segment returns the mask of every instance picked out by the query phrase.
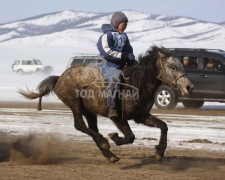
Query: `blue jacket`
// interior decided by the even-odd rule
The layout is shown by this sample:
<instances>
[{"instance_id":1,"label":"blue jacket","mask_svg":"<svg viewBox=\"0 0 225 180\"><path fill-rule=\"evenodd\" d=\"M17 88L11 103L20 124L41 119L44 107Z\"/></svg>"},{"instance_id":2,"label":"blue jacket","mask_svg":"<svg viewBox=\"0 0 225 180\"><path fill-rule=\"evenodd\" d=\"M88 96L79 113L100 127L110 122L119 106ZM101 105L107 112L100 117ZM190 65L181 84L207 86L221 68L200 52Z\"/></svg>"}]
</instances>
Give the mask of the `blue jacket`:
<instances>
[{"instance_id":1,"label":"blue jacket","mask_svg":"<svg viewBox=\"0 0 225 180\"><path fill-rule=\"evenodd\" d=\"M125 64L125 63L124 59L121 59L123 53L127 55L130 61L135 61L135 57L133 53L133 49L126 34L127 33L120 33L111 26L109 25L111 24L103 24L102 26L102 30L104 34L99 38L97 45L99 51L101 56L109 62L116 64L120 68L122 68Z\"/></svg>"}]
</instances>

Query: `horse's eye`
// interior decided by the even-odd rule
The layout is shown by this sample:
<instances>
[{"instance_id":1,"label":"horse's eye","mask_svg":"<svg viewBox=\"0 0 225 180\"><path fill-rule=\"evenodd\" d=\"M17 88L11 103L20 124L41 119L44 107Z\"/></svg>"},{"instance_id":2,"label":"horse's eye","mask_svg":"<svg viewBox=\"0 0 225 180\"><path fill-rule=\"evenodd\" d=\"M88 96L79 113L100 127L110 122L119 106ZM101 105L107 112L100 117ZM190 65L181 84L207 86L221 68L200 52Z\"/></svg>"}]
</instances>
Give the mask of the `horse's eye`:
<instances>
[{"instance_id":1,"label":"horse's eye","mask_svg":"<svg viewBox=\"0 0 225 180\"><path fill-rule=\"evenodd\" d=\"M173 65L170 65L170 68L174 71L178 70L177 69L177 67Z\"/></svg>"}]
</instances>

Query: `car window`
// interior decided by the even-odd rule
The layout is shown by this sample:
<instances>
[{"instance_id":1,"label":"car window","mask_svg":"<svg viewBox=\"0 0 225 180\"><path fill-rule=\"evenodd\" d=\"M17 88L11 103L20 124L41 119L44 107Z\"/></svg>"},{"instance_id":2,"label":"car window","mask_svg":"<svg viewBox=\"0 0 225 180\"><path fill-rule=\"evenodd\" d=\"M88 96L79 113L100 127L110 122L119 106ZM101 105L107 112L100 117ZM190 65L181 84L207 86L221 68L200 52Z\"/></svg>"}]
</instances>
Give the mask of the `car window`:
<instances>
[{"instance_id":1,"label":"car window","mask_svg":"<svg viewBox=\"0 0 225 180\"><path fill-rule=\"evenodd\" d=\"M71 66L79 64L84 64L84 59L75 59L77 58L73 59L72 64L71 62Z\"/></svg>"},{"instance_id":2,"label":"car window","mask_svg":"<svg viewBox=\"0 0 225 180\"><path fill-rule=\"evenodd\" d=\"M222 64L217 58L207 57L203 57L203 70L208 71L221 71L219 70Z\"/></svg>"},{"instance_id":3,"label":"car window","mask_svg":"<svg viewBox=\"0 0 225 180\"><path fill-rule=\"evenodd\" d=\"M34 64L37 65L42 65L42 62L39 60L33 60Z\"/></svg>"},{"instance_id":4,"label":"car window","mask_svg":"<svg viewBox=\"0 0 225 180\"><path fill-rule=\"evenodd\" d=\"M98 63L100 59L86 59L85 62L85 64L94 63Z\"/></svg>"},{"instance_id":5,"label":"car window","mask_svg":"<svg viewBox=\"0 0 225 180\"><path fill-rule=\"evenodd\" d=\"M184 69L194 70L197 69L199 60L199 57L195 56L181 56L177 58L181 61L181 62L183 65Z\"/></svg>"},{"instance_id":6,"label":"car window","mask_svg":"<svg viewBox=\"0 0 225 180\"><path fill-rule=\"evenodd\" d=\"M23 60L21 64L24 65L32 65L32 61L30 60Z\"/></svg>"},{"instance_id":7,"label":"car window","mask_svg":"<svg viewBox=\"0 0 225 180\"><path fill-rule=\"evenodd\" d=\"M19 59L18 61L17 59L14 63L14 65L19 65L20 63Z\"/></svg>"},{"instance_id":8,"label":"car window","mask_svg":"<svg viewBox=\"0 0 225 180\"><path fill-rule=\"evenodd\" d=\"M103 59L97 59L98 64L99 63L102 62Z\"/></svg>"}]
</instances>

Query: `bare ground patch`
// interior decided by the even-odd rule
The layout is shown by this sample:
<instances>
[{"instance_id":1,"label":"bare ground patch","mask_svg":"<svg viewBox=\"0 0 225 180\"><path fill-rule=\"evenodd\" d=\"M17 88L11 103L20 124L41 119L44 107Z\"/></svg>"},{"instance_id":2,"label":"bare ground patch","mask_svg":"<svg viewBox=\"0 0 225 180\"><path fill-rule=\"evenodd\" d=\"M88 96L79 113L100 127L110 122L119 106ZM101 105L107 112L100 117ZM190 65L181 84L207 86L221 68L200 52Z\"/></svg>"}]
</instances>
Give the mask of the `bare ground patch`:
<instances>
[{"instance_id":1,"label":"bare ground patch","mask_svg":"<svg viewBox=\"0 0 225 180\"><path fill-rule=\"evenodd\" d=\"M0 175L1 179L14 179L18 180L27 179L63 179L67 180L76 179L127 179L207 179L223 179L225 172L225 155L221 153L203 151L183 150L166 150L165 157L162 162L159 162L154 159L154 149L141 147L136 147L131 145L118 147L111 143L111 150L122 159L114 164L109 163L108 160L103 157L94 143L84 143L71 140L64 140L51 134L42 135L34 134L25 136L13 136L1 135L0 147Z\"/></svg>"}]
</instances>

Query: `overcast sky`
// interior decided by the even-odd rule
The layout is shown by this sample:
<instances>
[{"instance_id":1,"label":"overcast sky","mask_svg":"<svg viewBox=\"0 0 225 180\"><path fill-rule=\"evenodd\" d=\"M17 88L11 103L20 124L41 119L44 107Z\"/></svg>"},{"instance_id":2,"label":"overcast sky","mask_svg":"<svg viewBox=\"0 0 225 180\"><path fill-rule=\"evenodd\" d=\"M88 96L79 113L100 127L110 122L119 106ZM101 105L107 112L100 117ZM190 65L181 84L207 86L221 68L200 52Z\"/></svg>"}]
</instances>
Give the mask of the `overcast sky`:
<instances>
[{"instance_id":1,"label":"overcast sky","mask_svg":"<svg viewBox=\"0 0 225 180\"><path fill-rule=\"evenodd\" d=\"M185 16L207 21L216 22L225 22L225 0L35 0L0 0L1 3L0 8L0 24L25 18L31 17L37 15L59 11L68 10L72 10L90 12L110 12L127 9L143 12L157 14L161 14L175 16Z\"/></svg>"}]
</instances>

